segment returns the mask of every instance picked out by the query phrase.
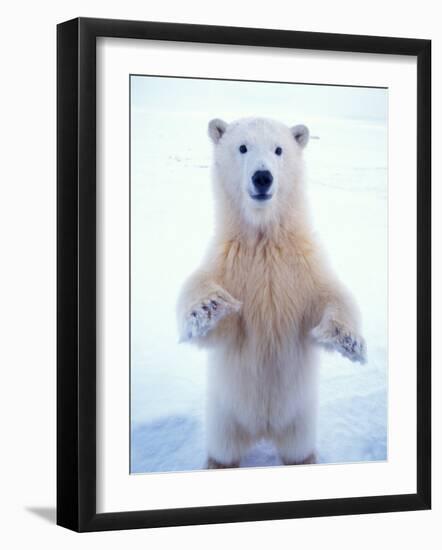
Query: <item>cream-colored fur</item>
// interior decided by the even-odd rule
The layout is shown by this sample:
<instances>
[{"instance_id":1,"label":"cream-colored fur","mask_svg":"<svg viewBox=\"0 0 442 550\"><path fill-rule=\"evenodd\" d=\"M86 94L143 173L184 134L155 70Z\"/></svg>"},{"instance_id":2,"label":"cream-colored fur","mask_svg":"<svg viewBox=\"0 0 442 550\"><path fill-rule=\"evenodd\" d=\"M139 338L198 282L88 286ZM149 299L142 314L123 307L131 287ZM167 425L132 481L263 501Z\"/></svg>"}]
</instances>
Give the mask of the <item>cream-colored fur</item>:
<instances>
[{"instance_id":1,"label":"cream-colored fur","mask_svg":"<svg viewBox=\"0 0 442 550\"><path fill-rule=\"evenodd\" d=\"M229 125L218 119L209 123L209 134L214 143L213 181L216 210L215 235L203 264L184 284L178 303L178 321L181 338L208 349L207 443L210 462L226 466L239 462L252 443L263 437L273 439L284 462L292 464L310 461L316 450L317 390L317 344L340 352L352 360L365 361L365 344L359 333L359 315L351 297L334 276L312 231L304 192L302 151L308 140L308 130L303 125L290 128L269 119L242 119ZM252 177L256 170L269 170L273 176L269 200L255 200ZM245 143L247 153L239 153L239 147ZM274 154L277 147L282 148L282 155Z\"/></svg>"}]
</instances>

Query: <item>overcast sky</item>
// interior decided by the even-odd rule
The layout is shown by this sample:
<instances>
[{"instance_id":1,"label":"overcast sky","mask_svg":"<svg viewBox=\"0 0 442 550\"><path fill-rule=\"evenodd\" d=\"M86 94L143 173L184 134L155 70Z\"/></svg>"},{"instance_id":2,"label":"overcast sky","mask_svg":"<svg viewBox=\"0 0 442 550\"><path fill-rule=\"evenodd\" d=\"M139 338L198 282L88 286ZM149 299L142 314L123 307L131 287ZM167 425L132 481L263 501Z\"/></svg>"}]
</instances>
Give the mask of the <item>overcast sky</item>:
<instances>
[{"instance_id":1,"label":"overcast sky","mask_svg":"<svg viewBox=\"0 0 442 550\"><path fill-rule=\"evenodd\" d=\"M132 109L155 113L177 113L190 112L223 118L247 116L268 116L278 118L290 124L313 118L339 118L368 120L386 124L388 103L388 90L384 89L303 84L288 84L255 82L140 76L131 76Z\"/></svg>"}]
</instances>

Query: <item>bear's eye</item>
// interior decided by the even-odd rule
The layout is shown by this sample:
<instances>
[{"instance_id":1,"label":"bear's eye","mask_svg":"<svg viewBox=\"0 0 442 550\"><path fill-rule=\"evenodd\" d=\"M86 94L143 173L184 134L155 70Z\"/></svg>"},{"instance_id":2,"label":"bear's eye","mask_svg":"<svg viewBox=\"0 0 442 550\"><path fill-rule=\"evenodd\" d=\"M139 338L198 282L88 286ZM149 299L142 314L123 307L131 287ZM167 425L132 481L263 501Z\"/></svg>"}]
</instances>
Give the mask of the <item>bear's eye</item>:
<instances>
[{"instance_id":1,"label":"bear's eye","mask_svg":"<svg viewBox=\"0 0 442 550\"><path fill-rule=\"evenodd\" d=\"M282 148L278 146L275 150L275 154L279 156L282 154Z\"/></svg>"},{"instance_id":2,"label":"bear's eye","mask_svg":"<svg viewBox=\"0 0 442 550\"><path fill-rule=\"evenodd\" d=\"M241 154L245 154L247 152L247 148L243 143L239 148L239 150Z\"/></svg>"}]
</instances>

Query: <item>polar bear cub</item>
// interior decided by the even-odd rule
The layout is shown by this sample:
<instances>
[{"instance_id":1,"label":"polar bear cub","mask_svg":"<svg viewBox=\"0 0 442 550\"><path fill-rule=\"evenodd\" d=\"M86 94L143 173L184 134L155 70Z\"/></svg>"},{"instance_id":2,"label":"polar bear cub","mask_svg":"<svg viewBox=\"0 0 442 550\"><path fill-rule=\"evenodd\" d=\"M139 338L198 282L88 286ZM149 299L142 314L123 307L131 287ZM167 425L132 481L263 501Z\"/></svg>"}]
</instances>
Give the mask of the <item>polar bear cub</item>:
<instances>
[{"instance_id":1,"label":"polar bear cub","mask_svg":"<svg viewBox=\"0 0 442 550\"><path fill-rule=\"evenodd\" d=\"M360 316L352 298L332 272L314 235L309 218L303 178L303 150L309 141L309 130L303 125L288 127L276 121L262 118L247 118L228 123L218 119L209 122L208 133L214 145L212 184L215 200L215 230L213 239L203 263L185 282L178 301L177 312L180 339L208 349L207 446L209 468L235 467L253 443L262 438L269 438L275 443L284 464L303 464L316 462L317 389L317 345L339 352L352 361L365 362L366 346L360 332Z\"/></svg>"}]
</instances>

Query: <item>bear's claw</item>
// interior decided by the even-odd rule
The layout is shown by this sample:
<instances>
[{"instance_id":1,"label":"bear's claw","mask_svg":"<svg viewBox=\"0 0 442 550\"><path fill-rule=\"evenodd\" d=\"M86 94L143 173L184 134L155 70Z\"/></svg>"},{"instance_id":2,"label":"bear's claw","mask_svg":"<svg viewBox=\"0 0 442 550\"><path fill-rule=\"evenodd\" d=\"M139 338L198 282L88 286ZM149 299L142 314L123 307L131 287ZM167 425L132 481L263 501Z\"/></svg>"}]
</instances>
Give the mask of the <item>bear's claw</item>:
<instances>
[{"instance_id":1,"label":"bear's claw","mask_svg":"<svg viewBox=\"0 0 442 550\"><path fill-rule=\"evenodd\" d=\"M197 337L203 337L216 326L221 319L231 314L239 311L241 304L236 300L225 297L220 294L216 294L209 297L192 308L185 320L184 338L183 336L180 341L187 341Z\"/></svg>"},{"instance_id":2,"label":"bear's claw","mask_svg":"<svg viewBox=\"0 0 442 550\"><path fill-rule=\"evenodd\" d=\"M326 349L331 351L335 350L345 357L354 362L366 363L366 345L364 339L350 330L334 322L330 322L329 326L325 327L320 324L312 330L312 334L315 340Z\"/></svg>"}]
</instances>

